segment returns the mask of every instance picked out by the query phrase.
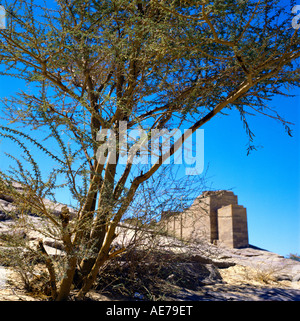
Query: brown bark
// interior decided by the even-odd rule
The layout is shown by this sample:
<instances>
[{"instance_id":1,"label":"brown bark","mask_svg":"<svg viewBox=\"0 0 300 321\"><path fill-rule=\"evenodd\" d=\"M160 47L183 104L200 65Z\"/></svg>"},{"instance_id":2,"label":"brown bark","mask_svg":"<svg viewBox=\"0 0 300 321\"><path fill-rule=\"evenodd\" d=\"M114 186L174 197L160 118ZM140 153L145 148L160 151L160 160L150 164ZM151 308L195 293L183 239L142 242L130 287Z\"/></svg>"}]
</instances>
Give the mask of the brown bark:
<instances>
[{"instance_id":1,"label":"brown bark","mask_svg":"<svg viewBox=\"0 0 300 321\"><path fill-rule=\"evenodd\" d=\"M59 301L63 301L67 300L72 286L75 272L77 263L77 258L76 251L74 251L74 247L71 240L71 234L68 227L69 223L69 218L70 216L68 208L66 206L62 208L60 219L61 217L62 229L62 237L67 255L67 265L65 274L61 282L58 294L56 300Z\"/></svg>"},{"instance_id":2,"label":"brown bark","mask_svg":"<svg viewBox=\"0 0 300 321\"><path fill-rule=\"evenodd\" d=\"M76 268L77 259L76 255L73 255L68 258L67 259L67 266L65 274L61 282L58 294L56 301L65 301L67 300L70 293Z\"/></svg>"},{"instance_id":3,"label":"brown bark","mask_svg":"<svg viewBox=\"0 0 300 321\"><path fill-rule=\"evenodd\" d=\"M39 249L42 254L44 258L46 267L47 267L49 274L50 281L51 295L52 299L55 300L57 296L57 292L56 279L55 269L52 261L50 257L46 251L43 244L42 240L40 240L38 245Z\"/></svg>"},{"instance_id":4,"label":"brown bark","mask_svg":"<svg viewBox=\"0 0 300 321\"><path fill-rule=\"evenodd\" d=\"M116 172L116 164L111 164L108 162L105 173L104 181L101 188L98 206L97 215L92 227L89 240L87 246L89 252L89 256L84 258L80 264L80 272L82 275L84 277L89 274L94 264L98 254L103 244L104 239L107 231L107 227L109 220L110 222L114 198L113 200L113 195L114 179Z\"/></svg>"}]
</instances>

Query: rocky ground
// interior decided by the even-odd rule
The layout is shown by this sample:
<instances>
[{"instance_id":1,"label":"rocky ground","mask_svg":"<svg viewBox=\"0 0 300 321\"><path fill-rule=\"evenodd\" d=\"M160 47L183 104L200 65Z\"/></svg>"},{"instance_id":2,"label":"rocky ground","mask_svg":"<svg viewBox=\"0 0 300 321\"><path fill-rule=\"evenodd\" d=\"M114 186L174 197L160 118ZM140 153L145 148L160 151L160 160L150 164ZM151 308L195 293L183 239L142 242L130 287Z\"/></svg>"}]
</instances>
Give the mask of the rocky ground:
<instances>
[{"instance_id":1,"label":"rocky ground","mask_svg":"<svg viewBox=\"0 0 300 321\"><path fill-rule=\"evenodd\" d=\"M249 267L249 265L243 265L237 264L227 268L217 268L222 278L210 284L203 285L194 290L189 287L173 286L172 293L162 299L166 300L193 301L300 301L300 286L299 277L287 274L278 274L273 270L266 269L262 271L261 267ZM24 290L20 277L14 270L10 268L0 267L0 301L38 301L48 299L40 295L37 296ZM93 290L88 297L93 300L118 300L123 299L128 300L128 297L121 298L103 294L102 291ZM149 299L136 292L135 297L130 299L140 300ZM290 269L293 265L297 270L300 264L293 264L288 262ZM273 268L277 265L273 261ZM281 279L284 275L285 280ZM280 265L284 262L283 260Z\"/></svg>"},{"instance_id":2,"label":"rocky ground","mask_svg":"<svg viewBox=\"0 0 300 321\"><path fill-rule=\"evenodd\" d=\"M177 298L185 300L225 301L229 300L238 301L300 301L300 262L284 258L274 253L252 248L246 248L244 249L222 249L224 252L223 260L227 262L234 262L236 265L225 268L219 268L218 270L222 278L222 283L217 282L214 284L203 286L201 291L194 291L183 289L178 293Z\"/></svg>"},{"instance_id":3,"label":"rocky ground","mask_svg":"<svg viewBox=\"0 0 300 321\"><path fill-rule=\"evenodd\" d=\"M185 284L178 283L178 273L169 272L168 280L170 280L169 287L167 295L161 296L146 297L144 293L135 292L133 297L124 296L124 297L117 296L98 289L93 290L88 297L93 300L147 300L151 299L155 300L204 301L300 301L300 262L284 258L276 254L254 248L238 249L224 249L216 248L218 254L213 259L211 255L207 262L203 263L181 263L183 269L185 274ZM0 301L19 301L46 300L47 298L40 295L38 297L33 293L29 293L25 291L19 275L11 268L0 266ZM197 287L191 286L187 281L188 278L201 280ZM206 257L194 255L195 261L201 261ZM203 273L203 266L209 271L209 274ZM172 283L172 277L176 281Z\"/></svg>"},{"instance_id":4,"label":"rocky ground","mask_svg":"<svg viewBox=\"0 0 300 321\"><path fill-rule=\"evenodd\" d=\"M189 300L218 301L230 300L239 301L300 301L300 262L251 246L243 249L231 249L208 244L185 244L173 238L160 235L155 236L147 230L140 232L139 247L140 252L151 243L151 247L155 246L157 254L149 258L147 263L143 264L138 261L133 282L137 285L126 292L119 291L117 296L114 291L103 291L103 288L109 289L109 283L113 285L113 279L109 280L107 284L98 284L89 295L90 300ZM2 213L0 218L0 252L6 249L1 240L9 235L26 238L33 247L41 238L49 255L64 255L61 244L50 237L34 230L34 226L41 230L44 222L41 218L30 215L26 217L26 224L19 220L10 219ZM4 263L5 259L0 254L0 301L18 301L47 300L46 296L25 291L21 278L14 268ZM122 225L118 231L118 237L115 241L115 246L128 246L132 239L137 239L136 230L129 225ZM118 275L118 283L127 282L126 276L130 268L128 264L128 257L124 256L118 259L117 270L115 265L108 275ZM2 200L2 206L11 207L11 202ZM150 278L156 279L155 284L148 284L153 280ZM160 291L162 287L167 287L167 291ZM126 287L131 288L130 281Z\"/></svg>"}]
</instances>

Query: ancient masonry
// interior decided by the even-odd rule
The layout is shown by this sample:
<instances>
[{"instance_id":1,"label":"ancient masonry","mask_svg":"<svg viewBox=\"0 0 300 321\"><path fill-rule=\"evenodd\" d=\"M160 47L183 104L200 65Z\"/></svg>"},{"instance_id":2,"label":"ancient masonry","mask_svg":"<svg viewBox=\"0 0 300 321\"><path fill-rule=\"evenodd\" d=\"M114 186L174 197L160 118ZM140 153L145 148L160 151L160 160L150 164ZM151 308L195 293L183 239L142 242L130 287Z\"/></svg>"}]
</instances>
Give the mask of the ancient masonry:
<instances>
[{"instance_id":1,"label":"ancient masonry","mask_svg":"<svg viewBox=\"0 0 300 321\"><path fill-rule=\"evenodd\" d=\"M181 239L190 241L205 240L217 245L235 248L248 247L248 238L247 217L246 208L238 204L237 196L233 192L222 190L220 191L207 191L202 193L194 202L191 207L180 213L172 212L164 212L161 217L161 223L168 234L173 235Z\"/></svg>"}]
</instances>

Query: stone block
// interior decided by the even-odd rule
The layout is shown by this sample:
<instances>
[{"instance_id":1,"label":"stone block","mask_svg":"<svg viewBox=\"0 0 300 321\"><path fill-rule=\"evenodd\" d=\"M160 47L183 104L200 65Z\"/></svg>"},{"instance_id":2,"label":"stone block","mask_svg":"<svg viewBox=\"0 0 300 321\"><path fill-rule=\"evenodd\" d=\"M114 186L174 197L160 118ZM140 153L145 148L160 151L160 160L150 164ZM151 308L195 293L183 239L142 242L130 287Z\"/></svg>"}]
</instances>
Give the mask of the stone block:
<instances>
[{"instance_id":1,"label":"stone block","mask_svg":"<svg viewBox=\"0 0 300 321\"><path fill-rule=\"evenodd\" d=\"M163 213L161 223L165 228L169 234L184 240L193 241L207 241L212 243L216 242L234 248L244 247L248 246L248 239L247 218L246 209L242 206L238 205L238 201L237 197L233 192L221 190L222 191L207 191L202 193L193 203L190 208L181 213Z\"/></svg>"},{"instance_id":2,"label":"stone block","mask_svg":"<svg viewBox=\"0 0 300 321\"><path fill-rule=\"evenodd\" d=\"M229 204L231 205L224 206L218 209L218 227L219 225L218 242L219 244L234 248L248 247L248 238L247 217L246 210L243 206L235 204Z\"/></svg>"}]
</instances>

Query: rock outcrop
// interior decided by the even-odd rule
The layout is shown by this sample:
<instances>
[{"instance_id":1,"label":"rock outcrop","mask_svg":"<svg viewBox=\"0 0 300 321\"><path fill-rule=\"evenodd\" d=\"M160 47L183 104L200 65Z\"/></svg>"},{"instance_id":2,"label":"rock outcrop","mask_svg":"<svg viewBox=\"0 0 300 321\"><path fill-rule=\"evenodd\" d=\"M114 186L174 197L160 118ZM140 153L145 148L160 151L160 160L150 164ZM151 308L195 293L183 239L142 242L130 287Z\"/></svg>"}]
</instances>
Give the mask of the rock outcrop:
<instances>
[{"instance_id":1,"label":"rock outcrop","mask_svg":"<svg viewBox=\"0 0 300 321\"><path fill-rule=\"evenodd\" d=\"M162 279L175 289L174 294L170 293L166 298L174 300L300 300L300 262L293 260L287 259L279 255L250 245L245 248L238 249L214 245L209 242L187 243L176 238L160 234L148 229L140 230L128 224L122 224L117 229L117 236L114 241L113 246L117 248L125 247L131 250L131 256L124 255L118 258L125 268L129 260L136 259L139 263L139 257L145 257L145 253L151 249L152 257L150 261L160 263L159 269ZM63 243L54 238L40 232L46 223L45 219L27 212L26 225L19 224L18 213L13 200L0 195L0 240L11 237L25 238L33 248L41 238L48 254L55 257L64 256L64 248ZM0 299L3 291L8 291L8 284L5 280L12 271L4 267L0 256ZM63 204L57 204L44 199L45 205L56 215L60 214ZM144 270L141 274L144 278L151 271ZM75 216L75 211L70 209ZM2 246L0 241L0 252Z\"/></svg>"}]
</instances>

